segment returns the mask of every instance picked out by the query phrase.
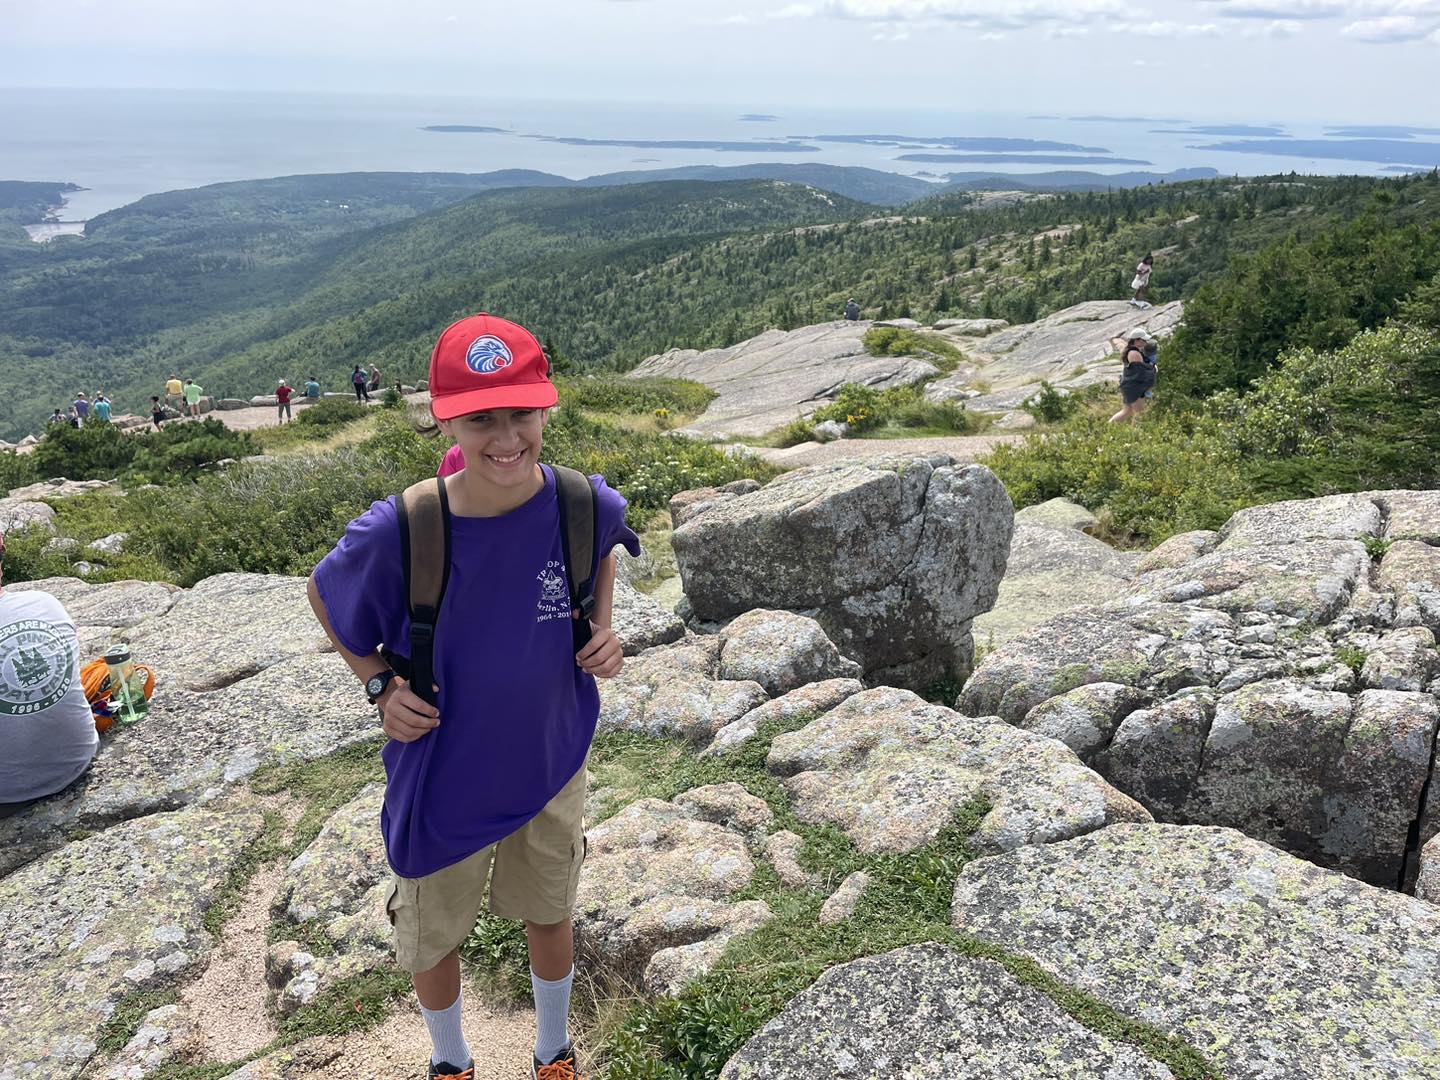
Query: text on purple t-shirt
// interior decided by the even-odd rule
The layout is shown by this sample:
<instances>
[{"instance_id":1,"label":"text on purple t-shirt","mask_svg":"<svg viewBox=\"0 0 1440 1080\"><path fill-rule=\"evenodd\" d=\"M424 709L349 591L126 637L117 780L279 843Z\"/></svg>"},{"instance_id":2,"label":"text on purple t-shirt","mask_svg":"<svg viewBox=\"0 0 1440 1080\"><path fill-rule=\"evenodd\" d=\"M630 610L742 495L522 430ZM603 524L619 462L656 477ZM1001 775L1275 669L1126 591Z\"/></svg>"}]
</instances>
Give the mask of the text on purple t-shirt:
<instances>
[{"instance_id":1,"label":"text on purple t-shirt","mask_svg":"<svg viewBox=\"0 0 1440 1080\"><path fill-rule=\"evenodd\" d=\"M538 813L585 762L600 707L595 680L575 663L554 475L543 465L545 484L533 498L504 516L483 518L452 516L451 571L437 622L434 655L440 725L410 744L390 740L382 751L387 781L381 825L391 866L402 877L422 877L461 860L517 830ZM384 643L401 654L409 653L409 619L394 499L384 500L350 523L338 545L315 569L316 585L338 639L349 651L366 656ZM596 562L619 544L638 555L638 537L624 524L625 499L594 475L598 504Z\"/></svg>"}]
</instances>

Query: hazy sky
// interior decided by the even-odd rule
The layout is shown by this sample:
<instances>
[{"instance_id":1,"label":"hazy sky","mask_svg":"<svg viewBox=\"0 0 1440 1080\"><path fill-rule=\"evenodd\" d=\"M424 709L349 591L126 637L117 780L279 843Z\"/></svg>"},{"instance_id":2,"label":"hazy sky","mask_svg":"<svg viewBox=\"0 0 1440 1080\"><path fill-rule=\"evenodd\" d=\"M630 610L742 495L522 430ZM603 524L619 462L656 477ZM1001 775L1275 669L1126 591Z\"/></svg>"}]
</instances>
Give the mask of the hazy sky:
<instances>
[{"instance_id":1,"label":"hazy sky","mask_svg":"<svg viewBox=\"0 0 1440 1080\"><path fill-rule=\"evenodd\" d=\"M446 93L469 97L718 103L764 112L805 105L1036 112L1170 113L1192 119L1440 122L1440 0L1135 0L557 0L350 0L0 0L0 85L169 87Z\"/></svg>"}]
</instances>

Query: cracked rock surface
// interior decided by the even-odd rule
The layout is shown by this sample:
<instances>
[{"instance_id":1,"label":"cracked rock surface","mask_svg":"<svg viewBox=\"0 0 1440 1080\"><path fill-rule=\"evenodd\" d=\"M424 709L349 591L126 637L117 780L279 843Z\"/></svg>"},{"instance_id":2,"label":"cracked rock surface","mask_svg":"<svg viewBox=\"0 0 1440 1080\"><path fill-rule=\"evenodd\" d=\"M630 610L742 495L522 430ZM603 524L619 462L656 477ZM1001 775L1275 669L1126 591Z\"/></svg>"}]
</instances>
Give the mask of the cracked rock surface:
<instances>
[{"instance_id":1,"label":"cracked rock surface","mask_svg":"<svg viewBox=\"0 0 1440 1080\"><path fill-rule=\"evenodd\" d=\"M1026 957L1122 1013L1180 1038L1211 1058L1230 1080L1349 1080L1358 1076L1403 1080L1440 1077L1440 908L1320 868L1227 828L1119 825L1063 843L1037 846L968 864L956 885L952 919L956 929Z\"/></svg>"}]
</instances>

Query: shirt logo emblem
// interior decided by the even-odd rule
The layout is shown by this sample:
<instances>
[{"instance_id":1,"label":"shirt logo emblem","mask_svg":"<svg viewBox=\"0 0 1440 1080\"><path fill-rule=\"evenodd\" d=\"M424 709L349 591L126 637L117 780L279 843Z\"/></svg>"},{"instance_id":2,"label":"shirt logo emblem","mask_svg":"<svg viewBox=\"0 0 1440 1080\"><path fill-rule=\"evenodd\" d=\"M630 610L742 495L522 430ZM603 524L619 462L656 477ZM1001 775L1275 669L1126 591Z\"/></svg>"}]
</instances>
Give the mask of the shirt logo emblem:
<instances>
[{"instance_id":1,"label":"shirt logo emblem","mask_svg":"<svg viewBox=\"0 0 1440 1080\"><path fill-rule=\"evenodd\" d=\"M511 351L505 343L493 335L485 335L476 339L467 350L466 359L467 366L475 373L485 375L492 374L512 365L514 361Z\"/></svg>"},{"instance_id":2,"label":"shirt logo emblem","mask_svg":"<svg viewBox=\"0 0 1440 1080\"><path fill-rule=\"evenodd\" d=\"M44 711L63 697L73 682L76 666L76 654L73 642L63 635L61 629L43 620L20 620L0 629L0 715L26 715Z\"/></svg>"}]
</instances>

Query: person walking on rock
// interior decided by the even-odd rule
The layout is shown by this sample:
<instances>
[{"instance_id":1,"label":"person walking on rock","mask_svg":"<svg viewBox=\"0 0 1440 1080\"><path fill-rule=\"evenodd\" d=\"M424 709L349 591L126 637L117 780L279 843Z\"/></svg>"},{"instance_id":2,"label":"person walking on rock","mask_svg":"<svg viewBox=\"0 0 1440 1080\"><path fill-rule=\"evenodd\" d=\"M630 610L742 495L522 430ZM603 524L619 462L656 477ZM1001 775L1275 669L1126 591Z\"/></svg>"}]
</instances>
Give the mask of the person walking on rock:
<instances>
[{"instance_id":1,"label":"person walking on rock","mask_svg":"<svg viewBox=\"0 0 1440 1080\"><path fill-rule=\"evenodd\" d=\"M368 388L368 377L359 365L356 365L352 371L351 380L357 399L357 403L369 401Z\"/></svg>"},{"instance_id":2,"label":"person walking on rock","mask_svg":"<svg viewBox=\"0 0 1440 1080\"><path fill-rule=\"evenodd\" d=\"M847 301L844 311L844 318L849 321L856 321L860 319L861 310L856 300L852 297Z\"/></svg>"},{"instance_id":3,"label":"person walking on rock","mask_svg":"<svg viewBox=\"0 0 1440 1080\"><path fill-rule=\"evenodd\" d=\"M1150 306L1146 299L1151 274L1153 270L1154 256L1148 253L1137 266L1131 286L1134 291L1134 296L1130 302L1132 306L1145 308Z\"/></svg>"},{"instance_id":4,"label":"person walking on rock","mask_svg":"<svg viewBox=\"0 0 1440 1080\"><path fill-rule=\"evenodd\" d=\"M183 389L184 397L189 416L193 418L199 418L201 414L200 409L200 400L204 393L203 389L191 378L185 384Z\"/></svg>"},{"instance_id":5,"label":"person walking on rock","mask_svg":"<svg viewBox=\"0 0 1440 1080\"><path fill-rule=\"evenodd\" d=\"M287 384L286 380L282 378L277 384L276 395L278 408L277 413L277 423L282 424L288 419L293 420L291 400L295 390Z\"/></svg>"},{"instance_id":6,"label":"person walking on rock","mask_svg":"<svg viewBox=\"0 0 1440 1080\"><path fill-rule=\"evenodd\" d=\"M1123 405L1122 409L1108 419L1111 423L1131 421L1148 407L1156 382L1157 366L1147 360L1145 350L1151 339L1147 331L1137 327L1125 336L1121 354L1122 372L1120 383Z\"/></svg>"},{"instance_id":7,"label":"person walking on rock","mask_svg":"<svg viewBox=\"0 0 1440 1080\"><path fill-rule=\"evenodd\" d=\"M59 600L44 590L7 591L3 590L4 534L0 530L0 819L21 811L35 801L65 789L85 772L99 747L95 721L80 678L79 644L75 621Z\"/></svg>"},{"instance_id":8,"label":"person walking on rock","mask_svg":"<svg viewBox=\"0 0 1440 1080\"><path fill-rule=\"evenodd\" d=\"M152 422L156 430L160 430L163 422L166 418L165 406L162 404L158 395L152 395L151 399L152 405Z\"/></svg>"},{"instance_id":9,"label":"person walking on rock","mask_svg":"<svg viewBox=\"0 0 1440 1080\"><path fill-rule=\"evenodd\" d=\"M488 888L490 911L525 923L537 1022L533 1075L544 1080L576 1080L575 1052L567 1028L574 963L572 914L585 846L582 824L588 754L600 708L595 679L617 676L623 663L621 644L610 626L617 544L637 553L639 540L624 522L625 500L598 476L589 477L595 501L594 557L584 569L595 583L588 643L579 646L561 528L557 474L540 462L543 430L557 398L540 345L527 329L482 313L447 327L432 352L428 380L433 417L463 453L464 470L430 483L444 486L451 537L448 582L430 640L435 684L423 695L390 667L378 647L392 654L414 649L396 498L383 501L349 524L337 547L318 564L309 582L310 603L327 635L381 711L386 781L381 827L393 878L385 902L399 965L410 973L432 1046L428 1077L473 1080L474 1057L461 1026L461 976L458 949L472 930Z\"/></svg>"}]
</instances>

